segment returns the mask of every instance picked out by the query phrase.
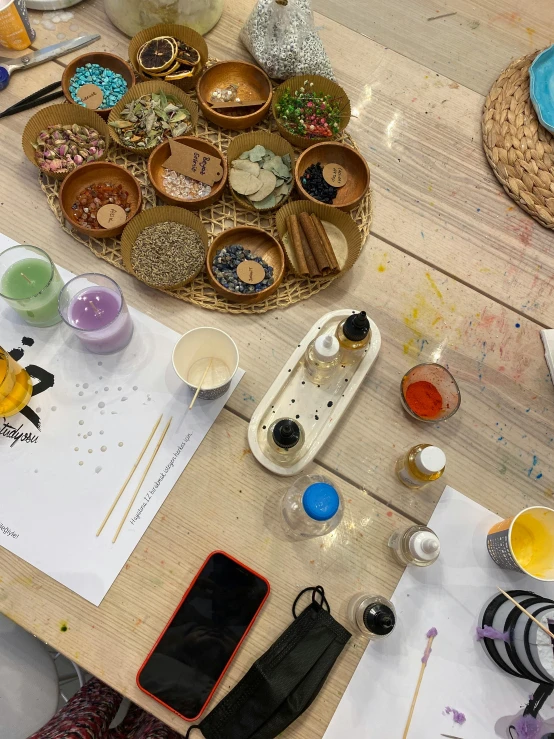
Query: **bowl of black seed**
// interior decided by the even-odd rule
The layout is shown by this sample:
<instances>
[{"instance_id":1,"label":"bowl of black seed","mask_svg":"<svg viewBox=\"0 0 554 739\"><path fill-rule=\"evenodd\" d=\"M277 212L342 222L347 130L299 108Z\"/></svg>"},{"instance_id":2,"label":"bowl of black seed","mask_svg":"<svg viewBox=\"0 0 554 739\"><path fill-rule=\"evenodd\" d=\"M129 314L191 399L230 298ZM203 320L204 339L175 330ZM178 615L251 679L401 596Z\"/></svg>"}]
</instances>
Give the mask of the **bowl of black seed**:
<instances>
[{"instance_id":1,"label":"bowl of black seed","mask_svg":"<svg viewBox=\"0 0 554 739\"><path fill-rule=\"evenodd\" d=\"M298 191L303 199L324 203L348 212L358 206L369 189L370 173L367 162L358 151L344 144L335 142L322 142L314 145L302 152L297 161L295 171L295 179Z\"/></svg>"},{"instance_id":2,"label":"bowl of black seed","mask_svg":"<svg viewBox=\"0 0 554 739\"><path fill-rule=\"evenodd\" d=\"M240 226L220 233L211 244L206 259L207 272L210 283L219 294L231 301L250 304L262 301L275 292L281 283L285 273L285 259L282 247L272 235L258 228L247 226Z\"/></svg>"},{"instance_id":3,"label":"bowl of black seed","mask_svg":"<svg viewBox=\"0 0 554 739\"><path fill-rule=\"evenodd\" d=\"M123 232L121 240L121 250L123 262L127 271L149 286L161 289L177 289L191 282L202 270L205 263L208 246L208 234L198 216L181 208L173 206L161 206L145 210L131 221Z\"/></svg>"}]
</instances>

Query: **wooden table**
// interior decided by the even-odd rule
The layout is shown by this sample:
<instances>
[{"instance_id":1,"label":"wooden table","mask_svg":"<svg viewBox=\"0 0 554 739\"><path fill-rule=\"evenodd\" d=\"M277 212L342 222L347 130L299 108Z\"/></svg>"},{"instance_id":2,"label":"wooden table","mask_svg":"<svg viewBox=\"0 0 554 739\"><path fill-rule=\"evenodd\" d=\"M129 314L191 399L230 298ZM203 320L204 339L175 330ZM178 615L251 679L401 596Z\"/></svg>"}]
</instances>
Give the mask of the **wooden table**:
<instances>
[{"instance_id":1,"label":"wooden table","mask_svg":"<svg viewBox=\"0 0 554 739\"><path fill-rule=\"evenodd\" d=\"M104 271L119 280L130 303L180 332L201 324L218 325L236 338L247 374L98 609L7 552L0 550L0 608L16 621L182 733L186 724L136 689L136 672L207 553L220 547L264 573L272 583L271 598L218 691L218 701L291 620L290 605L299 588L318 583L325 586L335 617L344 622L347 599L361 589L390 595L402 571L389 557L385 542L393 529L409 521L426 522L446 482L504 517L532 504L551 504L554 490L554 390L544 359L539 329L554 322L554 238L508 199L489 170L480 144L480 114L485 94L498 74L514 59L549 43L554 25L554 10L549 0L525 3L520 0L412 0L314 0L315 19L339 80L352 99L353 117L349 129L371 166L375 213L372 234L355 269L309 301L260 316L230 316L206 312L151 290L98 260L59 229L38 186L36 170L26 161L19 142L28 112L1 121L2 177L0 199L0 230L15 239L43 246L61 265L74 271ZM383 334L382 353L347 414L310 469L333 477L348 499L347 520L331 539L290 544L279 536L276 509L287 481L269 474L253 460L245 432L254 408L308 326L325 312L340 307L367 309ZM406 368L425 360L446 363L460 382L463 399L461 410L449 423L425 428L405 416L399 405L399 381ZM363 650L364 640L353 638L313 707L285 733L286 737L321 738ZM94 48L126 56L127 41L105 18L102 0L86 0L73 9L74 19L48 32L40 23L43 14L31 13L37 28L36 48L85 32L99 31L103 36ZM407 492L393 476L393 463L402 450L419 441L435 442L446 450L448 461L444 478L417 495ZM221 22L207 37L211 54L220 58L249 58L236 38L252 6L252 0L228 0ZM66 58L17 74L2 96L2 108L60 77Z\"/></svg>"}]
</instances>

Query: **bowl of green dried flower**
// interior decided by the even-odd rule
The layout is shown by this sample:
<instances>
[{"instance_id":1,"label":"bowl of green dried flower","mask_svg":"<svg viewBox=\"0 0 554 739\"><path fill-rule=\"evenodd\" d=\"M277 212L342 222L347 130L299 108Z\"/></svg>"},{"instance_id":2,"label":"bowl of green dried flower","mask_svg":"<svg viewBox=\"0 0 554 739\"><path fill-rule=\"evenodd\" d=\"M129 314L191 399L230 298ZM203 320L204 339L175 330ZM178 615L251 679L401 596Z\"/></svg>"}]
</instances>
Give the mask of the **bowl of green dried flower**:
<instances>
[{"instance_id":1,"label":"bowl of green dried flower","mask_svg":"<svg viewBox=\"0 0 554 739\"><path fill-rule=\"evenodd\" d=\"M150 81L137 84L126 93L111 111L108 120L111 135L117 144L138 154L146 155L166 139L195 133L198 119L198 108L195 102L184 92L172 84L161 81Z\"/></svg>"}]
</instances>

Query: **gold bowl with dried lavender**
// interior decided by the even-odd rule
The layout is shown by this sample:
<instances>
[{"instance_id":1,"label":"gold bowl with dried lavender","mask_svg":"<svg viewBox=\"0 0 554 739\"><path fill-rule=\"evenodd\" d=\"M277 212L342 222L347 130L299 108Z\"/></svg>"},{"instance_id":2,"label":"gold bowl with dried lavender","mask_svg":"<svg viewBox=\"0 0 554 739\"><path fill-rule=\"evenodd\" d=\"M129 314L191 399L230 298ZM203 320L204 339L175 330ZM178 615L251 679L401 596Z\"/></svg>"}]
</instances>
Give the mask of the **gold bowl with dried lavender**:
<instances>
[{"instance_id":1,"label":"gold bowl with dried lavender","mask_svg":"<svg viewBox=\"0 0 554 739\"><path fill-rule=\"evenodd\" d=\"M208 234L199 217L187 210L172 206L160 206L145 210L129 222L123 232L120 245L122 258L125 268L139 280L152 287L166 289L177 289L191 282L203 268L208 247Z\"/></svg>"},{"instance_id":2,"label":"gold bowl with dried lavender","mask_svg":"<svg viewBox=\"0 0 554 739\"><path fill-rule=\"evenodd\" d=\"M140 182L126 169L111 162L92 162L76 169L64 179L59 192L59 202L63 215L73 228L90 237L97 238L107 238L119 235L132 218L139 212L142 202ZM118 215L125 219L112 227L100 226L95 215L103 206L115 205L120 208Z\"/></svg>"},{"instance_id":3,"label":"gold bowl with dried lavender","mask_svg":"<svg viewBox=\"0 0 554 739\"><path fill-rule=\"evenodd\" d=\"M126 93L111 111L108 120L111 136L119 145L138 154L146 155L166 139L195 133L198 119L198 108L192 99L180 89L169 83L161 81L151 81L138 84Z\"/></svg>"},{"instance_id":4,"label":"gold bowl with dried lavender","mask_svg":"<svg viewBox=\"0 0 554 739\"><path fill-rule=\"evenodd\" d=\"M198 81L196 88L199 105L205 117L213 123L225 129L236 130L244 130L257 124L269 114L272 97L272 84L263 70L253 64L241 61L224 61L215 63L205 71Z\"/></svg>"},{"instance_id":5,"label":"gold bowl with dried lavender","mask_svg":"<svg viewBox=\"0 0 554 739\"><path fill-rule=\"evenodd\" d=\"M133 67L142 80L160 79L175 85L185 91L193 89L208 59L208 47L203 37L190 27L177 24L162 23L142 30L131 39L128 50L129 58Z\"/></svg>"},{"instance_id":6,"label":"gold bowl with dried lavender","mask_svg":"<svg viewBox=\"0 0 554 739\"><path fill-rule=\"evenodd\" d=\"M57 104L41 109L30 118L23 131L22 140L23 149L29 161L48 176L61 181L72 171L89 161L100 161L105 159L110 138L110 131L105 121L94 111L75 104Z\"/></svg>"},{"instance_id":7,"label":"gold bowl with dried lavender","mask_svg":"<svg viewBox=\"0 0 554 739\"><path fill-rule=\"evenodd\" d=\"M159 198L168 204L192 210L197 210L210 206L222 197L227 181L227 159L214 145L202 138L191 136L175 137L176 142L186 145L220 160L223 171L221 179L210 186L163 167L171 153L169 141L163 142L152 152L148 160L148 173L149 179Z\"/></svg>"}]
</instances>

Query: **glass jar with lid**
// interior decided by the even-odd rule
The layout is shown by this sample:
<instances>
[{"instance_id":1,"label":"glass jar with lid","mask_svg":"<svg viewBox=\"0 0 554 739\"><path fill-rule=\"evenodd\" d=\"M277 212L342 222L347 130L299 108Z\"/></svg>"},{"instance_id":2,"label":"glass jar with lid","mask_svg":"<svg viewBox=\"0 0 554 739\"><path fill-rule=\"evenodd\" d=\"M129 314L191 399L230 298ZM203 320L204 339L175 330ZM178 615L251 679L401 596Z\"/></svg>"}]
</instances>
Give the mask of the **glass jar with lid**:
<instances>
[{"instance_id":1,"label":"glass jar with lid","mask_svg":"<svg viewBox=\"0 0 554 739\"><path fill-rule=\"evenodd\" d=\"M144 29L160 23L171 23L189 26L201 34L207 33L219 20L223 12L224 0L105 0L104 4L106 13L111 22L124 33L129 36L133 36Z\"/></svg>"}]
</instances>

